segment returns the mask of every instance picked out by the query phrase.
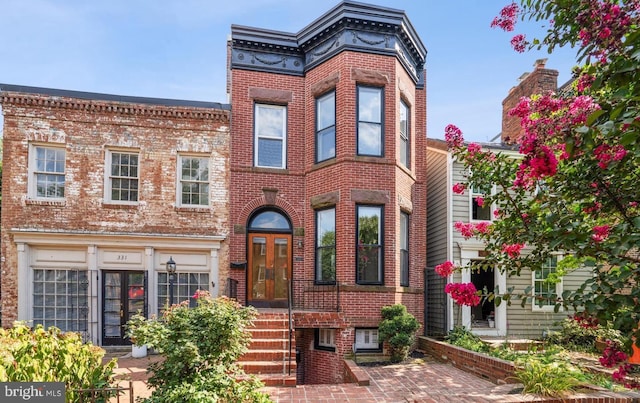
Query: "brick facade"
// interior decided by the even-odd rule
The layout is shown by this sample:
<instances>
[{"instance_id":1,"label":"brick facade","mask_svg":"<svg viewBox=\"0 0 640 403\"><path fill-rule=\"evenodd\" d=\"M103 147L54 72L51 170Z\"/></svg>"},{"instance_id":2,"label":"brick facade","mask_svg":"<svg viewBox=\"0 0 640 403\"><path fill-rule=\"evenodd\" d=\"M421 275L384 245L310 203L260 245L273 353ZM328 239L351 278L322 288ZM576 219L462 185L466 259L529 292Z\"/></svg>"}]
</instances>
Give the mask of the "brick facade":
<instances>
[{"instance_id":1,"label":"brick facade","mask_svg":"<svg viewBox=\"0 0 640 403\"><path fill-rule=\"evenodd\" d=\"M522 97L528 97L534 94L542 94L555 91L558 89L557 79L559 74L557 70L549 69L545 68L547 59L538 59L534 65L534 70L530 73L526 73L522 76L518 85L512 88L507 96L503 101L502 124L501 141L507 143L514 143L517 138L522 134L522 129L519 121L517 117L508 116L509 111L515 107Z\"/></svg>"},{"instance_id":2,"label":"brick facade","mask_svg":"<svg viewBox=\"0 0 640 403\"><path fill-rule=\"evenodd\" d=\"M75 266L82 270L133 268L153 274L160 264L160 252L181 254L181 249L198 248L202 259L212 259L225 278L229 266L226 243L221 243L228 233L229 133L229 108L220 104L179 102L163 100L120 97L27 87L3 86L0 100L4 116L4 147L2 217L2 322L6 327L16 319L30 320L32 302L27 281L31 268L37 265L38 253L51 255L43 269L65 269ZM139 195L137 203L110 203L105 196L106 157L108 149L130 152L139 155ZM208 157L211 180L209 192L210 203L203 207L181 207L177 202L178 154ZM29 177L35 145L64 150L64 198L36 197L29 189L35 177ZM120 265L109 263L111 251L122 261ZM64 256L76 251L81 258L73 262ZM91 298L97 298L99 283L89 293ZM90 322L99 323L99 314L94 313ZM219 286L219 278L211 278L213 282ZM92 338L99 342L99 336L93 333ZM155 257L155 264L147 257Z\"/></svg>"}]
</instances>

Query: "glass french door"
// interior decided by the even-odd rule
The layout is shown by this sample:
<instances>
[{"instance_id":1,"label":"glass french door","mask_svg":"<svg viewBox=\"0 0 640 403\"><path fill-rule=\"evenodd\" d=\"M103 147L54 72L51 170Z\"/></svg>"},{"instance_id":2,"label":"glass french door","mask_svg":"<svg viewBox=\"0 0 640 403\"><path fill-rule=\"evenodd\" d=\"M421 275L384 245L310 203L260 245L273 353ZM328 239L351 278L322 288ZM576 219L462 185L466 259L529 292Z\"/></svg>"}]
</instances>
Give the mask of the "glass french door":
<instances>
[{"instance_id":1,"label":"glass french door","mask_svg":"<svg viewBox=\"0 0 640 403\"><path fill-rule=\"evenodd\" d=\"M248 303L258 307L287 307L288 283L291 276L291 234L264 234L249 234L248 263Z\"/></svg>"},{"instance_id":2,"label":"glass french door","mask_svg":"<svg viewBox=\"0 0 640 403\"><path fill-rule=\"evenodd\" d=\"M145 273L138 271L103 271L103 285L102 290L103 300L102 341L103 345L124 345L131 344L130 340L125 337L125 325L132 316L139 312L146 316L146 288Z\"/></svg>"}]
</instances>

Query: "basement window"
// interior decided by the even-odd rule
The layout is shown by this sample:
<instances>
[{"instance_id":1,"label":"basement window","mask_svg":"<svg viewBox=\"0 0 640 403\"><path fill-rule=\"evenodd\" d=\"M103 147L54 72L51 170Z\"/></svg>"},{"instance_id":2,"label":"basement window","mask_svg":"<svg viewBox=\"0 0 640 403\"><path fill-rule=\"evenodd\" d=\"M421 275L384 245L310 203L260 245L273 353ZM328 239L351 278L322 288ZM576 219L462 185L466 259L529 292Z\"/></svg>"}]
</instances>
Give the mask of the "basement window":
<instances>
[{"instance_id":1,"label":"basement window","mask_svg":"<svg viewBox=\"0 0 640 403\"><path fill-rule=\"evenodd\" d=\"M360 352L365 351L378 352L382 351L382 347L378 337L378 328L361 328L355 330L355 342L354 347L355 351Z\"/></svg>"},{"instance_id":2,"label":"basement window","mask_svg":"<svg viewBox=\"0 0 640 403\"><path fill-rule=\"evenodd\" d=\"M326 329L315 329L314 347L318 350L335 351L336 344L335 343L336 329Z\"/></svg>"}]
</instances>

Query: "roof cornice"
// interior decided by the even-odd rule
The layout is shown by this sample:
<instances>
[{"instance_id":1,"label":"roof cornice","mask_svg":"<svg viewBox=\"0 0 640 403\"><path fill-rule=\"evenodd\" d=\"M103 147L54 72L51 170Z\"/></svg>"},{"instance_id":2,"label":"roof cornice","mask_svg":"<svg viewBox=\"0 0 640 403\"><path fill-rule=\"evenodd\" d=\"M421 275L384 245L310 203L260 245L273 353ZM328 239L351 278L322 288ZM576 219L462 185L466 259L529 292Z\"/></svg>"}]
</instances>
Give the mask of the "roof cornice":
<instances>
[{"instance_id":1,"label":"roof cornice","mask_svg":"<svg viewBox=\"0 0 640 403\"><path fill-rule=\"evenodd\" d=\"M295 75L303 75L310 69L345 50L388 55L397 57L414 79L419 88L424 86L423 72L427 51L404 11L351 1L343 1L304 28L296 34L242 26L232 25L231 46L231 67L235 68Z\"/></svg>"},{"instance_id":2,"label":"roof cornice","mask_svg":"<svg viewBox=\"0 0 640 403\"><path fill-rule=\"evenodd\" d=\"M130 115L154 117L163 117L210 120L228 122L230 118L230 106L221 104L193 101L172 100L155 98L129 97L116 95L73 91L45 88L0 84L0 105L9 105L64 109L102 113L114 113L124 115Z\"/></svg>"}]
</instances>

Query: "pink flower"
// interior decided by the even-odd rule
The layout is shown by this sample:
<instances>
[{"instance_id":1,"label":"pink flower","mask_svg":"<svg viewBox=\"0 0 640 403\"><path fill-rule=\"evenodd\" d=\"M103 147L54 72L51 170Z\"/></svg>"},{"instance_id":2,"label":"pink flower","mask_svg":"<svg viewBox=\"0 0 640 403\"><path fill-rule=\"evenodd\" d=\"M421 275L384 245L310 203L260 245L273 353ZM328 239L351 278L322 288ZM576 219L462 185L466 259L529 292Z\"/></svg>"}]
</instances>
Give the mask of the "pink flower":
<instances>
[{"instance_id":1,"label":"pink flower","mask_svg":"<svg viewBox=\"0 0 640 403\"><path fill-rule=\"evenodd\" d=\"M496 218L499 218L501 215L502 214L500 210L499 209L495 209L493 212L493 216Z\"/></svg>"},{"instance_id":2,"label":"pink flower","mask_svg":"<svg viewBox=\"0 0 640 403\"><path fill-rule=\"evenodd\" d=\"M447 144L450 149L458 148L462 147L464 141L462 133L460 129L454 125L450 124L445 127L445 139Z\"/></svg>"},{"instance_id":3,"label":"pink flower","mask_svg":"<svg viewBox=\"0 0 640 403\"><path fill-rule=\"evenodd\" d=\"M509 257L513 259L517 258L520 254L521 250L525 247L525 244L503 244L502 247L502 252L506 253Z\"/></svg>"},{"instance_id":4,"label":"pink flower","mask_svg":"<svg viewBox=\"0 0 640 403\"><path fill-rule=\"evenodd\" d=\"M518 12L518 5L514 2L509 5L504 7L500 12L499 16L496 16L492 21L490 25L492 28L499 27L505 31L509 32L513 31L515 25L516 19Z\"/></svg>"},{"instance_id":5,"label":"pink flower","mask_svg":"<svg viewBox=\"0 0 640 403\"><path fill-rule=\"evenodd\" d=\"M459 194L463 194L465 190L465 185L460 183L456 183L453 187L452 189L454 193Z\"/></svg>"},{"instance_id":6,"label":"pink flower","mask_svg":"<svg viewBox=\"0 0 640 403\"><path fill-rule=\"evenodd\" d=\"M475 306L480 303L480 297L477 293L476 286L472 283L448 283L445 287L445 292L449 294L455 302L459 305Z\"/></svg>"},{"instance_id":7,"label":"pink flower","mask_svg":"<svg viewBox=\"0 0 640 403\"><path fill-rule=\"evenodd\" d=\"M447 277L452 274L455 268L455 266L452 262L448 261L445 262L436 266L435 267L435 272L442 277Z\"/></svg>"},{"instance_id":8,"label":"pink flower","mask_svg":"<svg viewBox=\"0 0 640 403\"><path fill-rule=\"evenodd\" d=\"M469 223L455 222L454 227L465 239L469 239L475 235L475 227L473 224Z\"/></svg>"},{"instance_id":9,"label":"pink flower","mask_svg":"<svg viewBox=\"0 0 640 403\"><path fill-rule=\"evenodd\" d=\"M475 200L478 206L481 207L484 205L484 198L479 196L475 198Z\"/></svg>"},{"instance_id":10,"label":"pink flower","mask_svg":"<svg viewBox=\"0 0 640 403\"><path fill-rule=\"evenodd\" d=\"M493 225L489 222L485 221L477 223L474 226L475 232L482 234L487 234L490 230L492 226Z\"/></svg>"},{"instance_id":11,"label":"pink flower","mask_svg":"<svg viewBox=\"0 0 640 403\"><path fill-rule=\"evenodd\" d=\"M525 36L526 35L520 34L514 36L511 40L511 44L513 48L516 52L521 53L525 52L528 41L526 41Z\"/></svg>"},{"instance_id":12,"label":"pink flower","mask_svg":"<svg viewBox=\"0 0 640 403\"><path fill-rule=\"evenodd\" d=\"M469 152L469 157L472 158L481 151L482 147L479 144L475 143L471 143L467 146L468 154Z\"/></svg>"},{"instance_id":13,"label":"pink flower","mask_svg":"<svg viewBox=\"0 0 640 403\"><path fill-rule=\"evenodd\" d=\"M197 299L201 298L205 298L210 297L211 294L208 291L199 289L198 290L197 289L192 297L192 298Z\"/></svg>"},{"instance_id":14,"label":"pink flower","mask_svg":"<svg viewBox=\"0 0 640 403\"><path fill-rule=\"evenodd\" d=\"M602 225L600 226L594 226L592 230L593 234L592 235L592 239L597 243L603 242L604 240L608 238L610 230L610 226L608 225Z\"/></svg>"}]
</instances>

